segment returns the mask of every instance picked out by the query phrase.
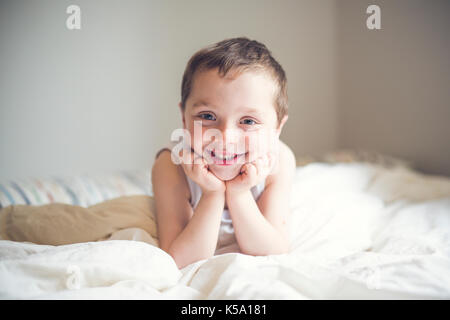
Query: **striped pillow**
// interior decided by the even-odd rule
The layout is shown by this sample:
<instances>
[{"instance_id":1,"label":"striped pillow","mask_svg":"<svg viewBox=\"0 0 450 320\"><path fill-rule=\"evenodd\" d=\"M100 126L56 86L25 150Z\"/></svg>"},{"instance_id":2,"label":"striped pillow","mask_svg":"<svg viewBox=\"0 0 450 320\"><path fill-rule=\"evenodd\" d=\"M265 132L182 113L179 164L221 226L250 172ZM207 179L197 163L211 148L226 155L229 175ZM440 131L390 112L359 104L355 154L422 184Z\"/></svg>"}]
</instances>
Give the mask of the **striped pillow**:
<instances>
[{"instance_id":1,"label":"striped pillow","mask_svg":"<svg viewBox=\"0 0 450 320\"><path fill-rule=\"evenodd\" d=\"M124 171L115 173L99 175L84 175L68 177L55 177L37 178L19 179L11 181L0 182L0 208L16 204L39 205L57 202L87 207L100 202L121 196L136 195L151 195L150 176L150 170L140 170L136 171Z\"/></svg>"}]
</instances>

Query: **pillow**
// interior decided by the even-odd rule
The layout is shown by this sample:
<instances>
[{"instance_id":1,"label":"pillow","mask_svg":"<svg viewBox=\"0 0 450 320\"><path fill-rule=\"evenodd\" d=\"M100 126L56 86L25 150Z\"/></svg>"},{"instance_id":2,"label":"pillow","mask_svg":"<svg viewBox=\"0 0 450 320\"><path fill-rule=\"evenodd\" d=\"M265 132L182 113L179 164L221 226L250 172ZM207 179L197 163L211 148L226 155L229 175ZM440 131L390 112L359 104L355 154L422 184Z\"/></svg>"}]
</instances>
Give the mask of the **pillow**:
<instances>
[{"instance_id":1,"label":"pillow","mask_svg":"<svg viewBox=\"0 0 450 320\"><path fill-rule=\"evenodd\" d=\"M381 167L388 168L404 167L405 168L413 168L413 164L406 160L374 151L359 149L347 149L349 150L341 149L343 150L332 151L316 157L308 155L304 156L297 156L297 166L304 166L313 162L336 163L352 163L356 162L361 163L370 163Z\"/></svg>"},{"instance_id":2,"label":"pillow","mask_svg":"<svg viewBox=\"0 0 450 320\"><path fill-rule=\"evenodd\" d=\"M157 232L154 211L154 202L153 197L146 195L139 195L135 196L125 196L102 202L87 208L75 205L55 203L37 206L23 205L12 205L0 210L0 238L4 240L32 242L36 244L59 245L104 240L108 238L116 231L127 228L141 228L150 234L153 238L157 238Z\"/></svg>"},{"instance_id":3,"label":"pillow","mask_svg":"<svg viewBox=\"0 0 450 320\"><path fill-rule=\"evenodd\" d=\"M86 207L107 200L122 196L135 195L151 195L150 184L150 170L138 170L105 174L89 175L83 175L68 177L55 177L16 179L12 181L0 182L0 208L16 204L39 205L51 203L64 203Z\"/></svg>"}]
</instances>

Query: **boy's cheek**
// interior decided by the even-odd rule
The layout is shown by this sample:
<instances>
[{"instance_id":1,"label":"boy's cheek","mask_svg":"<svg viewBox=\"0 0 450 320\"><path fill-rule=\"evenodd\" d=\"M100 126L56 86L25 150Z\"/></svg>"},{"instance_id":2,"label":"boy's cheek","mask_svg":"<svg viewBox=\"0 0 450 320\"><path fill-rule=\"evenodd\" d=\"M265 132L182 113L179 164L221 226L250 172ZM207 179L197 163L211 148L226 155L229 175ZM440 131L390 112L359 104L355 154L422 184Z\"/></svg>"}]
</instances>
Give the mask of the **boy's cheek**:
<instances>
[{"instance_id":1,"label":"boy's cheek","mask_svg":"<svg viewBox=\"0 0 450 320\"><path fill-rule=\"evenodd\" d=\"M258 158L265 156L269 153L277 153L279 141L278 137L275 131L271 132L266 130L261 130L250 135L246 136L245 141L246 149L248 152L248 158L249 162L253 161Z\"/></svg>"},{"instance_id":2,"label":"boy's cheek","mask_svg":"<svg viewBox=\"0 0 450 320\"><path fill-rule=\"evenodd\" d=\"M245 161L241 160L242 163L255 161L259 157L265 156L270 152L276 152L277 150L279 139L275 131L261 129L250 132L238 132L236 143L228 152L240 154L246 153ZM189 126L189 136L185 140L197 154L203 154L205 148L209 146L220 149L225 147L223 144L223 136L216 130L212 130L206 127L196 128Z\"/></svg>"},{"instance_id":3,"label":"boy's cheek","mask_svg":"<svg viewBox=\"0 0 450 320\"><path fill-rule=\"evenodd\" d=\"M189 135L185 137L185 144L191 148L198 154L202 154L203 150L203 143L202 139L203 133L202 131L196 130L190 126L188 129Z\"/></svg>"}]
</instances>

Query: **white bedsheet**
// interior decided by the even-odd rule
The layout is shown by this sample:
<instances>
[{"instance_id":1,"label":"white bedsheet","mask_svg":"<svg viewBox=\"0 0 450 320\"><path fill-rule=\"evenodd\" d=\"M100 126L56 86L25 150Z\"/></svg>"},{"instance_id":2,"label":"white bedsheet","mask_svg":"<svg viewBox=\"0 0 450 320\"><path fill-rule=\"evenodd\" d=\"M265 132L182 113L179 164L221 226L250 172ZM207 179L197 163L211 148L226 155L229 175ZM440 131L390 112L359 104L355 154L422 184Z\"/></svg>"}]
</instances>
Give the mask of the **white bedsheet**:
<instances>
[{"instance_id":1,"label":"white bedsheet","mask_svg":"<svg viewBox=\"0 0 450 320\"><path fill-rule=\"evenodd\" d=\"M298 169L293 191L291 229L291 250L289 254L263 257L255 257L234 253L219 255L190 265L179 271L170 256L155 246L156 240L140 229L122 230L112 236L110 240L59 246L48 246L0 240L0 298L5 299L245 299L407 299L450 298L450 179L422 175L404 168L386 169L364 164L342 164L332 165L315 163Z\"/></svg>"}]
</instances>

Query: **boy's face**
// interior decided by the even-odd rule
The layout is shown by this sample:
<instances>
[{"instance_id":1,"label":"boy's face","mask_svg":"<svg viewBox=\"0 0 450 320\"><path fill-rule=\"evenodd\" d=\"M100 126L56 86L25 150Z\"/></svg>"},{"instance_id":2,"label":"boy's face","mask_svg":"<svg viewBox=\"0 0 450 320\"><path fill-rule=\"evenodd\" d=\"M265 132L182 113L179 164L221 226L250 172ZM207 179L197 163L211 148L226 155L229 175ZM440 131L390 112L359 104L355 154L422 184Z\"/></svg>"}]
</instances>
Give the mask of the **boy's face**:
<instances>
[{"instance_id":1,"label":"boy's face","mask_svg":"<svg viewBox=\"0 0 450 320\"><path fill-rule=\"evenodd\" d=\"M191 139L191 146L197 154L202 155L209 164L209 169L221 180L230 180L238 175L243 164L252 161L270 150L271 145L278 139L282 127L287 119L287 115L279 125L274 103L277 88L275 82L266 74L262 72L246 71L238 74L231 71L224 77L219 76L217 68L196 73L190 94L187 100L184 112L182 111L184 128L189 131Z\"/></svg>"}]
</instances>

